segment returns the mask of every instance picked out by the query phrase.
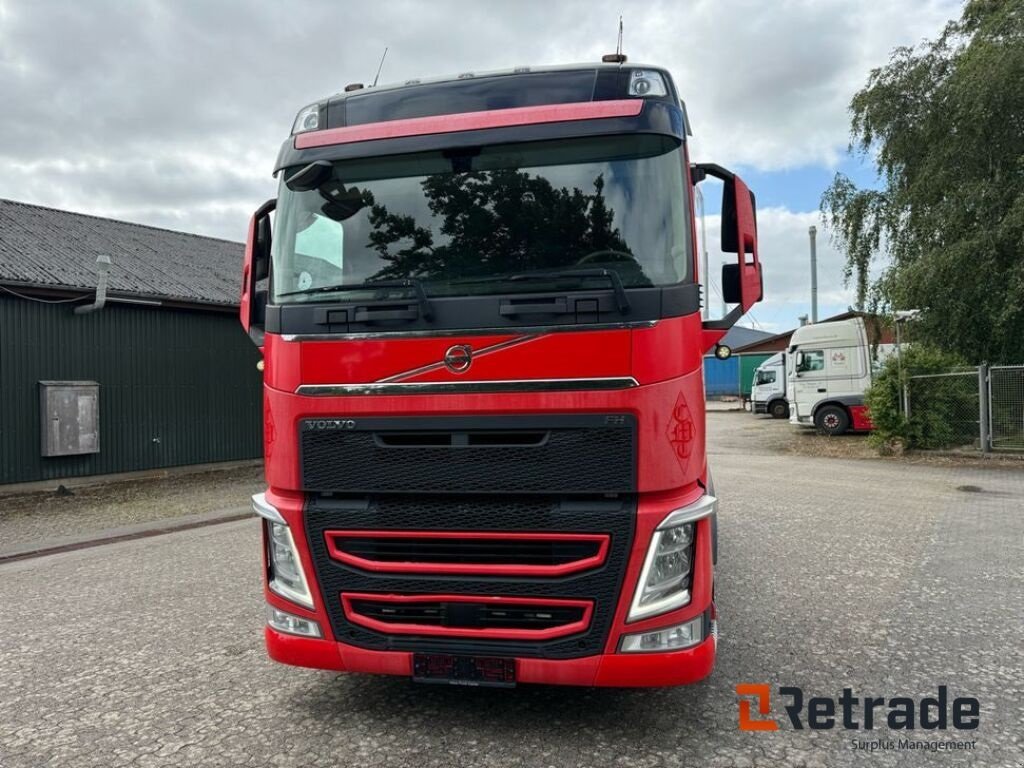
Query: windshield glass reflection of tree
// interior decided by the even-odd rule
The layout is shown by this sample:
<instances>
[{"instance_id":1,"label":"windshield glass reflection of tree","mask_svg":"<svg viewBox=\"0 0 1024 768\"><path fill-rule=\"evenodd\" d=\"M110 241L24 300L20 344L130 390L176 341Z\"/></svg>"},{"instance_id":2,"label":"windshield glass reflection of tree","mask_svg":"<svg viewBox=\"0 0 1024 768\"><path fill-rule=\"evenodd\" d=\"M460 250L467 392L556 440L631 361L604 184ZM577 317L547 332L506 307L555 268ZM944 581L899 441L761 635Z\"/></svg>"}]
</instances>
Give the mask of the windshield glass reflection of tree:
<instances>
[{"instance_id":1,"label":"windshield glass reflection of tree","mask_svg":"<svg viewBox=\"0 0 1024 768\"><path fill-rule=\"evenodd\" d=\"M283 184L279 201L278 226L274 241L275 294L291 301L320 300L335 286L349 286L352 299L365 283L416 279L430 296L460 295L609 287L600 270L613 270L626 288L673 284L689 278L689 237L680 145L660 137L604 138L486 147L460 154L435 153L334 162L327 180L312 189L292 190ZM514 281L509 278L544 275L560 273L559 278Z\"/></svg>"},{"instance_id":2,"label":"windshield glass reflection of tree","mask_svg":"<svg viewBox=\"0 0 1024 768\"><path fill-rule=\"evenodd\" d=\"M370 221L373 227L369 240L385 265L370 279L472 277L565 268L567 253L583 254L575 263L629 262L632 266L630 285L651 284L638 268L634 256L613 222L603 195L604 179L600 174L593 182L593 191L588 194L577 188L556 187L546 178L515 170L431 175L421 183L432 214L442 219L439 229L443 242L435 243L434 230L418 225L412 216L391 213L386 206L371 202Z\"/></svg>"}]
</instances>

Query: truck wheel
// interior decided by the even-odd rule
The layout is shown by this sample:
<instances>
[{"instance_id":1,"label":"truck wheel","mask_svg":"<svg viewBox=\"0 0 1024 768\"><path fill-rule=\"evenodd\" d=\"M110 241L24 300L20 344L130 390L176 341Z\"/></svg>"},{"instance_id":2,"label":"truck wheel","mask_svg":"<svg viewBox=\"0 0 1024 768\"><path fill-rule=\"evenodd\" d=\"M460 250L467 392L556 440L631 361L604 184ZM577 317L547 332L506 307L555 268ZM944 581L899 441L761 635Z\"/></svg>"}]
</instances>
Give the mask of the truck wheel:
<instances>
[{"instance_id":1,"label":"truck wheel","mask_svg":"<svg viewBox=\"0 0 1024 768\"><path fill-rule=\"evenodd\" d=\"M771 416L775 419L783 419L788 418L789 414L788 404L782 400L776 400L771 403L768 410Z\"/></svg>"},{"instance_id":2,"label":"truck wheel","mask_svg":"<svg viewBox=\"0 0 1024 768\"><path fill-rule=\"evenodd\" d=\"M844 408L834 405L826 405L818 410L815 416L815 425L820 433L831 436L841 435L849 429L850 423L850 417Z\"/></svg>"}]
</instances>

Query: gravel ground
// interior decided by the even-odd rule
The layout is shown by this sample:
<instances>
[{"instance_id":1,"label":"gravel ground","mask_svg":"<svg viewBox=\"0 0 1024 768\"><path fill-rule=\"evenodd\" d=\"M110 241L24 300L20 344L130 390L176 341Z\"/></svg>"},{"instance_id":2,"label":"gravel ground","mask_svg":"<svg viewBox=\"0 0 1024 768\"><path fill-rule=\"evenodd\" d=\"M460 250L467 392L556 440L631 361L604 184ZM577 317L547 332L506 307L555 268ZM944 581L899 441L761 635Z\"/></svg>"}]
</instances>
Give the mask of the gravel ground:
<instances>
[{"instance_id":1,"label":"gravel ground","mask_svg":"<svg viewBox=\"0 0 1024 768\"><path fill-rule=\"evenodd\" d=\"M68 496L54 492L5 495L0 500L0 554L24 545L39 543L70 535L86 535L117 527L247 506L251 495L264 489L262 465L198 473L174 474L164 478L124 481L74 488Z\"/></svg>"},{"instance_id":2,"label":"gravel ground","mask_svg":"<svg viewBox=\"0 0 1024 768\"><path fill-rule=\"evenodd\" d=\"M901 456L882 457L869 443L865 433L854 433L833 437L818 434L814 429L795 426L784 420L777 420L765 415L756 415L732 409L727 414L738 419L735 426L735 437L754 446L754 450L829 458L885 460L899 464L918 464L941 467L965 466L1019 471L1024 470L1024 454L1012 453L998 453L982 455L976 451L911 451Z\"/></svg>"},{"instance_id":3,"label":"gravel ground","mask_svg":"<svg viewBox=\"0 0 1024 768\"><path fill-rule=\"evenodd\" d=\"M0 596L7 620L0 624L0 767L58 766L713 766L866 766L969 765L1015 768L1024 760L1024 645L1021 641L1024 612L1024 472L780 454L749 436L750 414L710 414L710 452L723 505L717 589L722 631L716 671L700 685L668 690L585 690L525 686L511 691L420 686L401 679L336 674L274 665L263 653L257 523L245 521L0 566ZM974 739L974 751L943 753L853 749L854 739L899 737L884 727L871 732L793 730L773 700L779 730L768 734L738 731L736 683L802 686L807 695L835 695L848 686L859 696L933 696L939 684L981 700L981 727L971 732L914 731L908 735L926 742Z\"/></svg>"}]
</instances>

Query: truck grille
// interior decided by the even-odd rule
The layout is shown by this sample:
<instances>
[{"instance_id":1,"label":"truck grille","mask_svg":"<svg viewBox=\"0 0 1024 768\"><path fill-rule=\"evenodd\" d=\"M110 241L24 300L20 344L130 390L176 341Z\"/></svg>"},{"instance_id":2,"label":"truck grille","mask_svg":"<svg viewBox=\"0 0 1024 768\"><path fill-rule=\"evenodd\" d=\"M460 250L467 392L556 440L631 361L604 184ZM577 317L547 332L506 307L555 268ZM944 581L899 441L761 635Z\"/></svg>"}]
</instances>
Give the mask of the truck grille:
<instances>
[{"instance_id":1,"label":"truck grille","mask_svg":"<svg viewBox=\"0 0 1024 768\"><path fill-rule=\"evenodd\" d=\"M304 521L314 568L335 638L363 648L434 653L569 658L598 654L603 650L619 596L633 536L635 501L631 498L476 495L309 497ZM483 565L548 568L571 565L595 553L604 550L601 561L571 573L445 573L444 565L479 567ZM338 558L338 552L351 554L384 570L374 570ZM425 566L412 571L394 572L395 564ZM487 541L486 547L462 546L462 534L466 542ZM410 531L416 532L422 545L410 546ZM547 541L546 547L523 543Z\"/></svg>"},{"instance_id":2,"label":"truck grille","mask_svg":"<svg viewBox=\"0 0 1024 768\"><path fill-rule=\"evenodd\" d=\"M303 490L314 492L374 493L382 492L459 493L619 493L635 491L636 440L635 419L629 414L575 414L534 416L393 417L358 419L329 418L307 419L299 423Z\"/></svg>"},{"instance_id":3,"label":"truck grille","mask_svg":"<svg viewBox=\"0 0 1024 768\"><path fill-rule=\"evenodd\" d=\"M437 596L381 595L361 593L343 593L341 597L346 616L354 624L394 634L421 635L466 638L492 638L538 640L557 638L577 633L587 629L593 608L590 601L455 595Z\"/></svg>"},{"instance_id":4,"label":"truck grille","mask_svg":"<svg viewBox=\"0 0 1024 768\"><path fill-rule=\"evenodd\" d=\"M325 531L328 550L333 559L363 570L390 573L419 573L461 575L562 576L600 566L607 557L609 538L607 534L459 531L350 531Z\"/></svg>"}]
</instances>

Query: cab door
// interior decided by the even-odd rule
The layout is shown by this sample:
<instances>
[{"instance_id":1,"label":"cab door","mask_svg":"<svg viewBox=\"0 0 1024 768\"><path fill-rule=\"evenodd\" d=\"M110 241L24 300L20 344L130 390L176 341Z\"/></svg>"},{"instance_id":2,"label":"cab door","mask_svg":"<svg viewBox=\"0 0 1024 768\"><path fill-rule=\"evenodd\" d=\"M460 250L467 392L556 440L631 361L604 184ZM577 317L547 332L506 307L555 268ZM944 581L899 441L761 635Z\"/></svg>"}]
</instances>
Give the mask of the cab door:
<instances>
[{"instance_id":1,"label":"cab door","mask_svg":"<svg viewBox=\"0 0 1024 768\"><path fill-rule=\"evenodd\" d=\"M826 369L826 350L822 348L799 350L795 356L793 384L793 401L791 405L795 406L799 419L805 421L810 419L813 406L820 400L828 396L828 373Z\"/></svg>"}]
</instances>

